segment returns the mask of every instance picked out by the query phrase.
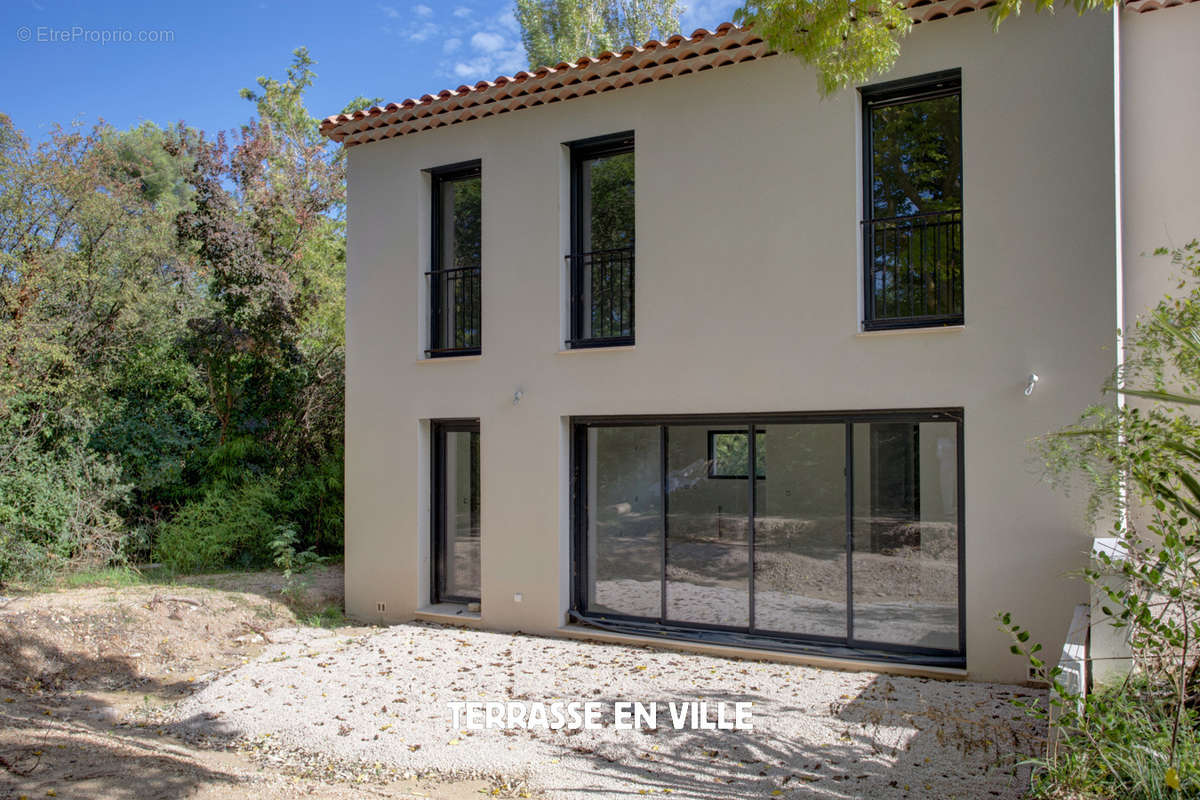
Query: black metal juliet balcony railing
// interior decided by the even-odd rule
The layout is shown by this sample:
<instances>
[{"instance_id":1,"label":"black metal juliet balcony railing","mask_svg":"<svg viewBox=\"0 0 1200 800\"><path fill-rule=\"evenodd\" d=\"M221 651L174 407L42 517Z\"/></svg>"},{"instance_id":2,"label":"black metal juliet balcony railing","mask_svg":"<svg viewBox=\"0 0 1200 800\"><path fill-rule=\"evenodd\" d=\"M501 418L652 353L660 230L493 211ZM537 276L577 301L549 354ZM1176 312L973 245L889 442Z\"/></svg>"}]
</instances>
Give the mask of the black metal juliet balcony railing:
<instances>
[{"instance_id":1,"label":"black metal juliet balcony railing","mask_svg":"<svg viewBox=\"0 0 1200 800\"><path fill-rule=\"evenodd\" d=\"M631 246L567 255L567 259L571 274L572 296L572 337L567 343L569 347L579 348L630 345L634 344L634 250Z\"/></svg>"},{"instance_id":2,"label":"black metal juliet balcony railing","mask_svg":"<svg viewBox=\"0 0 1200 800\"><path fill-rule=\"evenodd\" d=\"M431 301L431 330L430 345L426 352L431 357L441 357L458 355L473 355L481 353L481 268L476 266L427 271Z\"/></svg>"},{"instance_id":3,"label":"black metal juliet balcony railing","mask_svg":"<svg viewBox=\"0 0 1200 800\"><path fill-rule=\"evenodd\" d=\"M869 330L963 324L963 272L962 213L961 209L906 216L874 219L863 221L866 290L864 328Z\"/></svg>"}]
</instances>

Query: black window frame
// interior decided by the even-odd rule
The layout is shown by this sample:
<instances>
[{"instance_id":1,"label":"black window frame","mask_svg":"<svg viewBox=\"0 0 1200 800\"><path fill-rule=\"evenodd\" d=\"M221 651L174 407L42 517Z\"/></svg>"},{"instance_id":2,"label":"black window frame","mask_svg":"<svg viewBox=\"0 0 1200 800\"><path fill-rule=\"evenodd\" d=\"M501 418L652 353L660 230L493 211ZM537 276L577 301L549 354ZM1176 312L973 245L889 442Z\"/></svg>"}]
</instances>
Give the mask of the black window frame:
<instances>
[{"instance_id":1,"label":"black window frame","mask_svg":"<svg viewBox=\"0 0 1200 800\"><path fill-rule=\"evenodd\" d=\"M894 409L839 412L756 413L696 415L577 416L570 419L571 506L569 619L574 622L618 632L662 638L847 659L965 669L967 653L965 438L965 413L960 407L922 409ZM845 466L848 555L854 552L854 495L853 428L856 423L956 422L956 439L958 647L954 650L908 646L853 638L853 559L847 571L848 635L842 638L781 632L754 627L754 570L750 571L751 624L739 627L668 620L665 588L668 544L669 494L663 493L662 596L660 617L654 618L607 612L592 612L587 609L588 445L588 431L590 427L645 426L660 428L661 481L667 483L668 428L672 425L748 428L752 437L750 456L754 459L757 430L773 425L838 423L846 425ZM747 481L749 492L749 555L753 564L757 481Z\"/></svg>"},{"instance_id":2,"label":"black window frame","mask_svg":"<svg viewBox=\"0 0 1200 800\"><path fill-rule=\"evenodd\" d=\"M635 152L635 132L631 130L566 143L570 153L570 252L566 257L569 274L570 329L568 340L564 343L568 349L580 349L631 346L635 344L636 332L636 296L635 291L636 275L635 244L627 248L630 273L628 290L630 314L629 327L631 333L626 336L604 337L584 337L585 315L591 308L586 308L583 299L583 285L584 259L587 254L583 249L585 219L584 214L584 200L581 189L583 163L598 158ZM635 209L636 205L636 165L635 161Z\"/></svg>"},{"instance_id":3,"label":"black window frame","mask_svg":"<svg viewBox=\"0 0 1200 800\"><path fill-rule=\"evenodd\" d=\"M461 271L457 269L447 270L442 267L443 228L442 187L449 182L476 177L482 178L482 162L478 159L427 169L431 179L431 241L429 270L425 273L428 280L428 317L429 323L428 344L424 354L429 358L438 358L482 355L482 263L474 268L477 274L476 321L480 343L477 347L460 347L448 346L442 340L443 295L442 286L445 273Z\"/></svg>"},{"instance_id":4,"label":"black window frame","mask_svg":"<svg viewBox=\"0 0 1200 800\"><path fill-rule=\"evenodd\" d=\"M430 518L430 601L433 605L447 603L463 605L481 602L481 597L449 594L445 592L446 564L445 537L446 532L445 503L445 462L446 434L452 432L474 433L480 437L480 447L482 447L479 419L448 419L430 421L431 443L430 463L431 473L430 496L431 501ZM481 469L479 479L481 485L483 478Z\"/></svg>"},{"instance_id":5,"label":"black window frame","mask_svg":"<svg viewBox=\"0 0 1200 800\"><path fill-rule=\"evenodd\" d=\"M748 428L739 428L735 429L710 429L706 431L707 449L706 457L707 463L707 478L715 480L744 480L748 479L748 474L723 473L717 472L716 439L717 435L732 435L749 436ZM750 448L747 442L747 457L749 458L752 453L756 455L760 443L756 440L754 448ZM760 472L756 469L756 480L766 480L766 472ZM758 428L755 432L756 437L766 433L766 428Z\"/></svg>"},{"instance_id":6,"label":"black window frame","mask_svg":"<svg viewBox=\"0 0 1200 800\"><path fill-rule=\"evenodd\" d=\"M962 203L956 212L935 212L931 215L957 213L960 276L957 287L950 288L957 296L958 313L899 317L877 317L875 311L875 294L873 290L873 224L883 219L874 217L873 194L873 144L871 112L877 108L950 96L959 96L960 171L962 167L962 90L961 69L955 68L908 78L860 87L862 138L862 217L861 224L863 295L862 328L867 331L956 326L963 326L965 318L965 266L963 250L964 217ZM905 218L916 218L923 215L913 215Z\"/></svg>"}]
</instances>

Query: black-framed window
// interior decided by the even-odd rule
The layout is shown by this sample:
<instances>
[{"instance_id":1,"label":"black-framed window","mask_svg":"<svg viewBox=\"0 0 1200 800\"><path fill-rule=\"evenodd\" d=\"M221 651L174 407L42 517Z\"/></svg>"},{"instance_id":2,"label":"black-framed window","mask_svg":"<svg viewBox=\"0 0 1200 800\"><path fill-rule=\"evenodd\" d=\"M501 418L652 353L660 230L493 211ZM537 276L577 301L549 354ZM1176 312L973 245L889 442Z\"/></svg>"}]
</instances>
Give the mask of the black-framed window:
<instances>
[{"instance_id":1,"label":"black-framed window","mask_svg":"<svg viewBox=\"0 0 1200 800\"><path fill-rule=\"evenodd\" d=\"M438 357L480 354L481 348L481 162L471 161L431 170L432 186L432 212L431 265L427 273L430 304L428 357Z\"/></svg>"},{"instance_id":2,"label":"black-framed window","mask_svg":"<svg viewBox=\"0 0 1200 800\"><path fill-rule=\"evenodd\" d=\"M864 330L963 324L963 240L961 86L959 69L861 88L863 110L864 208L862 227L864 260Z\"/></svg>"},{"instance_id":3,"label":"black-framed window","mask_svg":"<svg viewBox=\"0 0 1200 800\"><path fill-rule=\"evenodd\" d=\"M634 343L635 160L633 132L625 132L571 143L571 251L567 258L570 277L570 338L566 345L575 348L630 345Z\"/></svg>"},{"instance_id":4,"label":"black-framed window","mask_svg":"<svg viewBox=\"0 0 1200 800\"><path fill-rule=\"evenodd\" d=\"M745 480L749 473L750 451L748 431L743 430L708 430L707 458L708 462L708 477L714 479L724 479ZM757 440L755 449L756 471L756 479L765 479L766 445L765 430L758 430L756 434Z\"/></svg>"},{"instance_id":5,"label":"black-framed window","mask_svg":"<svg viewBox=\"0 0 1200 800\"><path fill-rule=\"evenodd\" d=\"M636 633L857 658L948 666L965 665L963 414L961 408L887 411L651 417L581 417L572 419L572 617ZM716 479L711 466L713 434L743 436L748 451L745 462L762 465L761 476Z\"/></svg>"},{"instance_id":6,"label":"black-framed window","mask_svg":"<svg viewBox=\"0 0 1200 800\"><path fill-rule=\"evenodd\" d=\"M431 506L432 562L431 602L469 603L480 601L481 484L480 461L480 432L478 420L452 420L432 422Z\"/></svg>"}]
</instances>

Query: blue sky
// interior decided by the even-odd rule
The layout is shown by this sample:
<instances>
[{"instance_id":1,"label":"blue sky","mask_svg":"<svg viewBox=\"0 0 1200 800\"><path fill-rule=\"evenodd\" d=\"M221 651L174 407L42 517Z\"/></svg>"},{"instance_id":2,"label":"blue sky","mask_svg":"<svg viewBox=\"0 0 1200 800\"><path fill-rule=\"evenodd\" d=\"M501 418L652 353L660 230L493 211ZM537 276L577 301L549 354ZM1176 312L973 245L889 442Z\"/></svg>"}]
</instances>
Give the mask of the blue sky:
<instances>
[{"instance_id":1,"label":"blue sky","mask_svg":"<svg viewBox=\"0 0 1200 800\"><path fill-rule=\"evenodd\" d=\"M115 0L91 2L47 0L6 0L0 10L0 108L34 141L45 139L52 123L93 123L101 118L122 129L148 119L161 125L181 120L209 132L236 127L250 118L253 108L236 94L262 74L282 76L294 48L305 45L317 62L318 81L308 97L310 111L321 117L337 112L356 95L398 100L523 69L526 65L510 0L401 0L321 2L274 0L169 2L165 0ZM725 22L740 3L717 0L691 0L680 21L684 32Z\"/></svg>"}]
</instances>

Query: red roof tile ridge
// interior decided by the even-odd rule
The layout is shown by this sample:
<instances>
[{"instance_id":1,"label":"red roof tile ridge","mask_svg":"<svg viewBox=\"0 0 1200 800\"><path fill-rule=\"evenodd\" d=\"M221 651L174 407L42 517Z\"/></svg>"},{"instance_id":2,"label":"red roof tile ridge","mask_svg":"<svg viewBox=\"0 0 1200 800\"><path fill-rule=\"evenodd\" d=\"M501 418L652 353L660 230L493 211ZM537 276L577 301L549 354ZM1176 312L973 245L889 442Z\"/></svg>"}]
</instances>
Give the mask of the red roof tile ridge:
<instances>
[{"instance_id":1,"label":"red roof tile ridge","mask_svg":"<svg viewBox=\"0 0 1200 800\"><path fill-rule=\"evenodd\" d=\"M484 92L494 87L540 79L565 71L584 71L595 65L608 63L615 59L628 60L647 52L662 49L673 49L686 42L695 43L710 37L722 37L733 31L747 30L725 21L713 31L698 27L688 38L678 33L668 37L665 43L657 40L650 40L640 46L628 45L619 52L605 51L595 56L582 56L573 63L561 62L554 67L542 66L530 71L522 70L511 76L500 75L491 81L482 80L470 87L463 85L454 90L443 90L436 95L426 94L417 99L408 98L398 104L394 103L331 116L321 122L321 130L328 134L335 128L346 123L414 107L420 105L428 105L457 96Z\"/></svg>"},{"instance_id":2,"label":"red roof tile ridge","mask_svg":"<svg viewBox=\"0 0 1200 800\"><path fill-rule=\"evenodd\" d=\"M775 55L768 45L744 26L725 21L714 29L696 28L689 37L677 32L661 40L650 39L641 45L628 45L618 52L608 51L549 66L522 71L431 94L326 117L319 126L322 134L350 146L536 106L609 91ZM984 9L994 5L996 0L906 0L915 25ZM1200 0L1124 0L1124 8L1139 13L1192 3Z\"/></svg>"}]
</instances>

